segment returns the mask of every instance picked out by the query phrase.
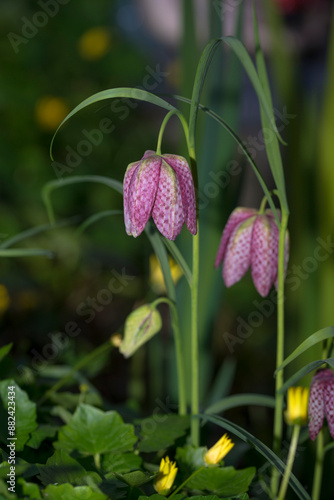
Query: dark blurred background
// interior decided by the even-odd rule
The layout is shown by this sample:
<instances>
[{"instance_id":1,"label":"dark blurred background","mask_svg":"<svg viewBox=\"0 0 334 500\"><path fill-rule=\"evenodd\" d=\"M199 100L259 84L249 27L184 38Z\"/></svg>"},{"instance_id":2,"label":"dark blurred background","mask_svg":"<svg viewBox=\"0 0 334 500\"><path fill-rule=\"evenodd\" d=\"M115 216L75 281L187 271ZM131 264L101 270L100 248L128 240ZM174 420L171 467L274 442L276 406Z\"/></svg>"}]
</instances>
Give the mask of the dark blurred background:
<instances>
[{"instance_id":1,"label":"dark blurred background","mask_svg":"<svg viewBox=\"0 0 334 500\"><path fill-rule=\"evenodd\" d=\"M22 231L49 223L40 191L47 182L72 176L105 175L122 181L127 164L140 159L146 149L154 149L164 112L150 105L127 100L107 101L89 107L67 122L55 138L53 163L49 154L50 142L57 127L70 110L92 94L112 87L137 87L162 95L188 113L188 105L175 100L172 94L190 96L199 55L210 38L226 35L238 35L253 55L253 27L249 0L203 1L151 0L38 0L1 0L0 11L1 42L0 107L2 130L0 136L0 245ZM101 217L84 232L76 230L86 218L103 211L122 209L122 196L101 184L81 183L58 188L51 197L60 226L21 240L14 248L44 248L53 251L56 257L1 258L0 299L1 346L13 341L11 370L21 377L21 384L33 390L34 384L52 382L119 331L131 309L165 292L149 243L144 234L136 240L126 235L122 215ZM287 354L314 331L333 323L334 271L332 242L334 207L333 135L334 89L334 34L331 0L257 0L256 4L262 41L272 85L278 127L288 146L282 147L291 215L290 228L291 252L287 282L286 321ZM204 115L199 117L197 143L200 175L200 216L202 226L200 308L202 408L230 393L273 394L275 354L275 302L273 293L265 300L257 295L249 275L229 290L224 290L220 270L214 270L213 264L222 230L231 211L238 205L258 207L263 196L252 171L226 132ZM115 350L99 357L83 369L72 390L76 392L79 382L88 380L109 405L138 413L152 411L159 398L177 401L172 338L170 334L168 310L162 307L164 330L128 361ZM218 49L206 80L202 102L219 113L246 142L267 182L272 186L261 130L257 97L236 59L225 49ZM253 407L227 412L227 416L270 443L272 412ZM166 129L162 152L187 155L181 128L175 119ZM189 303L185 281L176 268L182 329L190 328L186 313ZM312 351L287 371L287 376L322 353ZM185 229L176 241L185 254L189 255L190 238ZM312 469L301 460L297 467Z\"/></svg>"}]
</instances>

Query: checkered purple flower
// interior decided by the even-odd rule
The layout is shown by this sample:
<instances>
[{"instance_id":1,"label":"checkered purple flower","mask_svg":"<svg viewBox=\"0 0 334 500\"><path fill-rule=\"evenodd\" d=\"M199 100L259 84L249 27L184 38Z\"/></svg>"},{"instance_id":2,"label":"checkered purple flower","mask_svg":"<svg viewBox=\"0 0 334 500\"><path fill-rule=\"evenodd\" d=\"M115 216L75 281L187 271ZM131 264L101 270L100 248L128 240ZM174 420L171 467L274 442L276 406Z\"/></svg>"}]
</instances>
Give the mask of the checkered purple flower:
<instances>
[{"instance_id":1,"label":"checkered purple flower","mask_svg":"<svg viewBox=\"0 0 334 500\"><path fill-rule=\"evenodd\" d=\"M261 296L267 296L272 285L277 286L278 254L279 230L273 214L271 210L267 210L261 214L254 209L239 207L232 212L224 229L215 262L216 268L223 262L222 274L226 286L230 287L241 279L250 267L253 280L255 287ZM285 248L285 266L287 266L289 249L289 242L287 233Z\"/></svg>"},{"instance_id":2,"label":"checkered purple flower","mask_svg":"<svg viewBox=\"0 0 334 500\"><path fill-rule=\"evenodd\" d=\"M168 154L158 155L153 151L146 151L142 159L129 165L126 171L123 185L125 225L127 234L136 237L142 233L151 215L160 232L170 240L174 240L180 232L185 222L191 234L195 235L197 231L196 208L195 194L193 178L188 164L184 157Z\"/></svg>"},{"instance_id":3,"label":"checkered purple flower","mask_svg":"<svg viewBox=\"0 0 334 500\"><path fill-rule=\"evenodd\" d=\"M315 375L312 380L308 405L309 423L309 432L311 440L315 440L323 425L324 417L326 417L331 436L334 438L334 372L330 369L320 369Z\"/></svg>"}]
</instances>

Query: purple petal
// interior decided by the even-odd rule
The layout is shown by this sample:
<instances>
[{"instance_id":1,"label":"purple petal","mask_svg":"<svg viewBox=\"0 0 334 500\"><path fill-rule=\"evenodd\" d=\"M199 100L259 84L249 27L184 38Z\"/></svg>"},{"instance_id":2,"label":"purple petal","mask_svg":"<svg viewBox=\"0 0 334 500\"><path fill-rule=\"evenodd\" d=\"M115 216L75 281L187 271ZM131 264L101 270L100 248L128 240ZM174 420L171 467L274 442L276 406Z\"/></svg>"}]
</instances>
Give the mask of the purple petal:
<instances>
[{"instance_id":1,"label":"purple petal","mask_svg":"<svg viewBox=\"0 0 334 500\"><path fill-rule=\"evenodd\" d=\"M230 237L236 226L242 222L246 219L254 215L257 212L253 209L246 208L242 207L239 207L232 212L225 226L220 243L217 255L215 261L215 267L218 267L224 258L228 242Z\"/></svg>"},{"instance_id":2,"label":"purple petal","mask_svg":"<svg viewBox=\"0 0 334 500\"><path fill-rule=\"evenodd\" d=\"M194 184L192 174L189 166L185 158L176 155L166 154L162 158L173 168L177 175L181 190L182 199L187 227L191 234L195 235L197 231L196 206L196 202Z\"/></svg>"},{"instance_id":3,"label":"purple petal","mask_svg":"<svg viewBox=\"0 0 334 500\"><path fill-rule=\"evenodd\" d=\"M123 196L124 214L125 226L127 234L132 235L131 229L132 223L131 225L130 209L129 204L130 198L130 194L129 190L132 177L135 173L136 169L140 164L140 161L129 164L126 170L123 183Z\"/></svg>"},{"instance_id":4,"label":"purple petal","mask_svg":"<svg viewBox=\"0 0 334 500\"><path fill-rule=\"evenodd\" d=\"M140 163L135 169L131 178L127 192L128 206L128 234L132 234L136 238L144 229L147 222L151 215L159 183L161 163L161 158L156 155L152 155L144 159Z\"/></svg>"},{"instance_id":5,"label":"purple petal","mask_svg":"<svg viewBox=\"0 0 334 500\"><path fill-rule=\"evenodd\" d=\"M323 370L328 373L326 379L326 384L324 390L325 413L328 424L329 430L333 439L334 437L334 374L332 370Z\"/></svg>"},{"instance_id":6,"label":"purple petal","mask_svg":"<svg viewBox=\"0 0 334 500\"><path fill-rule=\"evenodd\" d=\"M324 386L321 380L318 376L321 372L315 375L312 381L310 392L308 405L309 425L308 424L310 437L313 442L315 440L323 425L323 421L325 412L324 397Z\"/></svg>"},{"instance_id":7,"label":"purple petal","mask_svg":"<svg viewBox=\"0 0 334 500\"><path fill-rule=\"evenodd\" d=\"M246 272L249 267L251 260L251 243L253 226L255 219L255 215L238 224L234 229L230 237L227 245L223 267L223 278L226 286L229 287L239 281Z\"/></svg>"},{"instance_id":8,"label":"purple petal","mask_svg":"<svg viewBox=\"0 0 334 500\"><path fill-rule=\"evenodd\" d=\"M277 274L277 256L275 250L275 242L270 219L264 215L258 215L255 220L253 227L252 241L251 246L251 268L252 276L255 287L261 296L263 297L267 296L273 283L272 277Z\"/></svg>"},{"instance_id":9,"label":"purple petal","mask_svg":"<svg viewBox=\"0 0 334 500\"><path fill-rule=\"evenodd\" d=\"M181 189L176 172L162 159L161 166L159 184L153 208L152 215L155 223L160 232L167 238L173 241L180 232L185 221L185 215L182 200Z\"/></svg>"}]
</instances>

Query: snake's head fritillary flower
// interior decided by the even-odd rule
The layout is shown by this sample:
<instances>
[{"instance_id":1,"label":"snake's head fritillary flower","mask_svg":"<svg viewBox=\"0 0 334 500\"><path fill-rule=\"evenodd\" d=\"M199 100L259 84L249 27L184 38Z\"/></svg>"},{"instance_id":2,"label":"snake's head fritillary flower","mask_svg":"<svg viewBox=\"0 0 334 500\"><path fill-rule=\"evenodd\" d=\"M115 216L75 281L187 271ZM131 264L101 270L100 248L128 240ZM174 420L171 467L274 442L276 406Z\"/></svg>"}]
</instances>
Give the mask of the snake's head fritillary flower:
<instances>
[{"instance_id":1,"label":"snake's head fritillary flower","mask_svg":"<svg viewBox=\"0 0 334 500\"><path fill-rule=\"evenodd\" d=\"M227 434L224 434L206 453L204 456L204 460L207 465L215 465L219 463L229 452L233 448L234 444Z\"/></svg>"},{"instance_id":2,"label":"snake's head fritillary flower","mask_svg":"<svg viewBox=\"0 0 334 500\"><path fill-rule=\"evenodd\" d=\"M125 225L127 234L137 237L144 229L151 215L159 231L170 240L174 240L181 230L185 222L191 234L195 235L197 230L195 193L193 179L189 165L184 157L168 154L158 155L153 151L146 151L142 159L129 165L126 171L123 184Z\"/></svg>"},{"instance_id":3,"label":"snake's head fritillary flower","mask_svg":"<svg viewBox=\"0 0 334 500\"><path fill-rule=\"evenodd\" d=\"M155 490L161 495L166 496L170 491L172 487L178 470L175 462L171 462L168 456L166 458L162 458L160 465L159 473L155 481L154 486Z\"/></svg>"},{"instance_id":4,"label":"snake's head fritillary flower","mask_svg":"<svg viewBox=\"0 0 334 500\"><path fill-rule=\"evenodd\" d=\"M315 440L323 425L324 416L326 418L331 436L334 438L334 372L330 369L320 369L315 375L312 380L310 391L308 410L309 414L309 432L311 440Z\"/></svg>"},{"instance_id":5,"label":"snake's head fritillary flower","mask_svg":"<svg viewBox=\"0 0 334 500\"><path fill-rule=\"evenodd\" d=\"M215 262L217 268L223 260L223 278L226 286L229 287L239 281L250 267L253 281L256 289L262 297L267 296L272 285L277 286L278 256L279 230L272 211L268 209L263 214L254 209L239 207L232 212L224 229ZM289 249L289 241L287 232L285 248L285 267L287 266Z\"/></svg>"},{"instance_id":6,"label":"snake's head fritillary flower","mask_svg":"<svg viewBox=\"0 0 334 500\"><path fill-rule=\"evenodd\" d=\"M287 402L287 409L284 414L287 425L305 425L307 422L307 417L308 413L307 411L308 405L309 389L304 387L291 387L288 389Z\"/></svg>"}]
</instances>

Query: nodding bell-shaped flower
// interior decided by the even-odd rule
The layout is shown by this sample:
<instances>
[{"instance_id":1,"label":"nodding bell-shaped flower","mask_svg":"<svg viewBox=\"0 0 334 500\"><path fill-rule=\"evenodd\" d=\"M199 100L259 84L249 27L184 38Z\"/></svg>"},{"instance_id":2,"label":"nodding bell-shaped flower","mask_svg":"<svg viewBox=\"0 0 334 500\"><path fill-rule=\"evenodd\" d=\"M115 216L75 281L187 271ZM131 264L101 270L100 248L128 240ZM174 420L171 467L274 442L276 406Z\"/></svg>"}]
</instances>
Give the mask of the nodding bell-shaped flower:
<instances>
[{"instance_id":1,"label":"nodding bell-shaped flower","mask_svg":"<svg viewBox=\"0 0 334 500\"><path fill-rule=\"evenodd\" d=\"M178 469L175 462L171 462L168 456L162 459L160 463L159 473L154 483L154 487L157 492L161 495L166 496L170 491L173 485Z\"/></svg>"},{"instance_id":2,"label":"nodding bell-shaped flower","mask_svg":"<svg viewBox=\"0 0 334 500\"><path fill-rule=\"evenodd\" d=\"M153 151L146 151L142 159L129 165L125 174L123 188L125 225L127 234L136 237L143 231L151 215L159 231L170 240L174 240L181 230L185 222L191 234L195 235L197 231L196 210L196 203L193 179L189 165L184 157L168 154L158 155Z\"/></svg>"},{"instance_id":3,"label":"nodding bell-shaped flower","mask_svg":"<svg viewBox=\"0 0 334 500\"><path fill-rule=\"evenodd\" d=\"M323 425L324 417L326 417L330 433L334 440L334 372L330 369L320 369L315 375L312 380L308 407L309 419L309 432L311 440L315 440Z\"/></svg>"},{"instance_id":4,"label":"nodding bell-shaped flower","mask_svg":"<svg viewBox=\"0 0 334 500\"><path fill-rule=\"evenodd\" d=\"M215 262L215 267L218 267L224 259L222 274L226 286L229 287L239 281L250 267L253 281L258 293L263 297L267 296L272 285L277 286L279 230L272 211L269 209L262 213L254 209L239 207L232 212L224 229ZM285 268L287 267L289 248L289 242L288 233L286 233L285 250Z\"/></svg>"}]
</instances>

